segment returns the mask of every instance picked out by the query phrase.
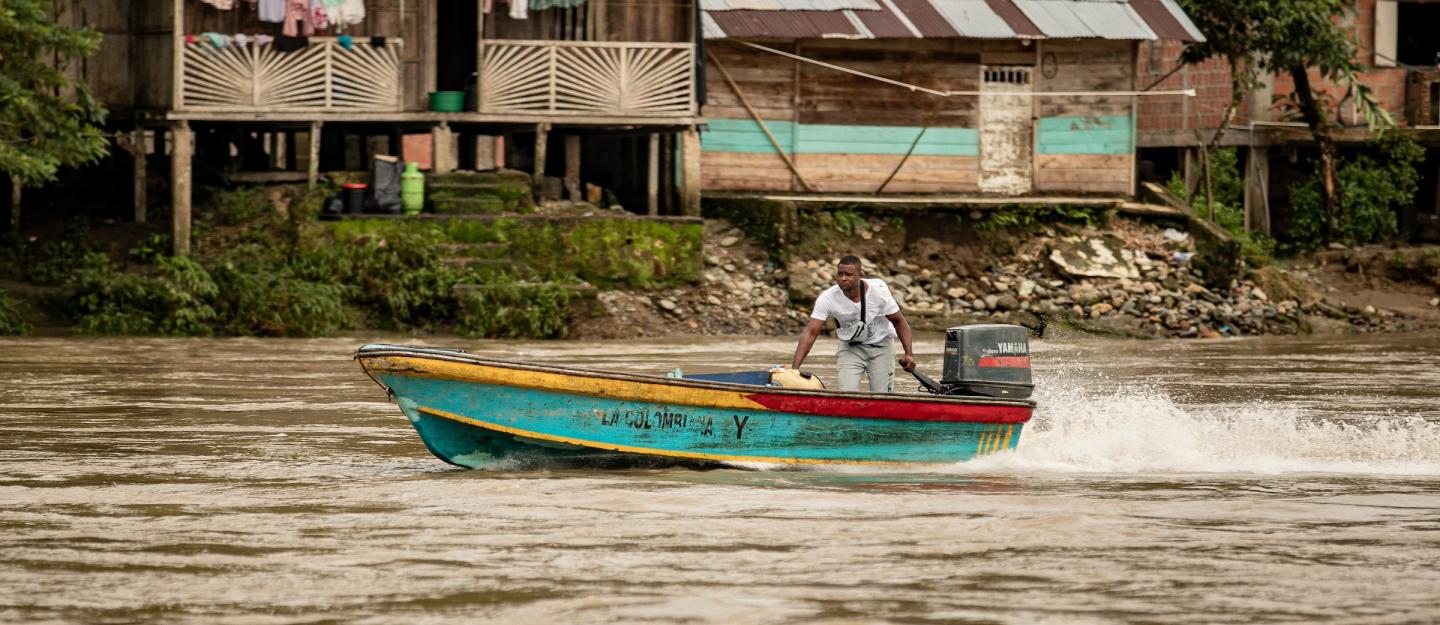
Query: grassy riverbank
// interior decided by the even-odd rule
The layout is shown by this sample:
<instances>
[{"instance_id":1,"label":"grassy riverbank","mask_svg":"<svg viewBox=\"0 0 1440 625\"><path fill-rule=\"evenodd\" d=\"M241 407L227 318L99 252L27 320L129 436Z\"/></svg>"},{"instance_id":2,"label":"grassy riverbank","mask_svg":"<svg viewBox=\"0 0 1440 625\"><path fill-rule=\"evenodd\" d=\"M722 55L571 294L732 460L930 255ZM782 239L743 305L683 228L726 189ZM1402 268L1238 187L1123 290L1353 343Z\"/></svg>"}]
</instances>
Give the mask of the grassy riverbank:
<instances>
[{"instance_id":1,"label":"grassy riverbank","mask_svg":"<svg viewBox=\"0 0 1440 625\"><path fill-rule=\"evenodd\" d=\"M481 337L630 337L684 334L789 334L803 325L814 296L830 283L833 260L846 252L863 256L868 274L887 280L917 327L941 328L962 323L995 321L1134 337L1187 337L1392 331L1440 326L1433 299L1440 287L1440 251L1420 249L1386 253L1378 248L1335 250L1279 261L1246 252L1221 273L1180 221L1139 221L1088 208L1016 206L987 211L920 209L867 212L852 206L807 211L781 203L708 203L707 220L647 219L585 205L561 204L495 214L320 220L321 192L278 187L215 192L198 213L191 258L170 258L165 234L137 235L133 226L80 226L0 245L0 333L42 332L105 335L240 336L324 336L349 330L456 334ZM1084 260L1096 254L1113 258L1107 265Z\"/></svg>"}]
</instances>

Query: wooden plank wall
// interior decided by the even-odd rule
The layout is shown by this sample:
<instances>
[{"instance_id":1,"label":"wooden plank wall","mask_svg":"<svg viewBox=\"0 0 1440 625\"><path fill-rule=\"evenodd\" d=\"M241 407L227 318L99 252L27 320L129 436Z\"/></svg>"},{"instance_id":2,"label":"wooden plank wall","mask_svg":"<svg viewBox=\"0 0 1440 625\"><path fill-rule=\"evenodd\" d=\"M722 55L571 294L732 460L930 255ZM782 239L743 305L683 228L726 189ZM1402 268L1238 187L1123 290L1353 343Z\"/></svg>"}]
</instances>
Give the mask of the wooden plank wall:
<instances>
[{"instance_id":1,"label":"wooden plank wall","mask_svg":"<svg viewBox=\"0 0 1440 625\"><path fill-rule=\"evenodd\" d=\"M1091 97L1047 97L1038 99L1037 151L1034 183L1036 192L1129 195L1134 164L1132 97L1095 96ZM1136 42L1089 40L1046 40L1041 43L1041 63L1034 82L1036 91L1124 91L1133 89Z\"/></svg>"},{"instance_id":2,"label":"wooden plank wall","mask_svg":"<svg viewBox=\"0 0 1440 625\"><path fill-rule=\"evenodd\" d=\"M760 115L771 125L807 182L823 192L874 192L903 160L905 164L886 188L885 192L965 192L978 190L978 146L974 132L978 97L937 97L729 43L711 42L707 48L722 62ZM984 42L955 40L877 41L806 40L796 43L776 44L780 49L841 66L939 90L977 90L982 54L1020 49L1019 42ZM752 119L713 64L707 67L707 103L703 109L712 130L703 138L702 183L709 190L801 190L778 155L743 125L727 121ZM908 161L903 157L917 137L922 137ZM734 135L740 131L748 134L746 141Z\"/></svg>"},{"instance_id":3,"label":"wooden plank wall","mask_svg":"<svg viewBox=\"0 0 1440 625\"><path fill-rule=\"evenodd\" d=\"M90 57L71 64L66 70L72 79L87 84L94 95L116 115L124 115L135 106L135 96L131 80L130 61L136 37L131 34L131 7L129 3L97 0L53 0L52 9L56 23L70 27L89 26L101 34L102 38L99 50Z\"/></svg>"},{"instance_id":4,"label":"wooden plank wall","mask_svg":"<svg viewBox=\"0 0 1440 625\"><path fill-rule=\"evenodd\" d=\"M135 108L139 110L162 111L171 109L173 84L171 70L173 66L174 44L172 2L181 0L133 0L131 18L132 54L129 60L130 66L125 73L127 80L133 81L131 88ZM104 4L107 0L92 0Z\"/></svg>"},{"instance_id":5,"label":"wooden plank wall","mask_svg":"<svg viewBox=\"0 0 1440 625\"><path fill-rule=\"evenodd\" d=\"M608 41L615 42L689 42L693 36L693 1L592 0L573 9L549 9L530 12L524 21L509 18L507 5L496 1L492 13L485 15L486 38L497 39Z\"/></svg>"}]
</instances>

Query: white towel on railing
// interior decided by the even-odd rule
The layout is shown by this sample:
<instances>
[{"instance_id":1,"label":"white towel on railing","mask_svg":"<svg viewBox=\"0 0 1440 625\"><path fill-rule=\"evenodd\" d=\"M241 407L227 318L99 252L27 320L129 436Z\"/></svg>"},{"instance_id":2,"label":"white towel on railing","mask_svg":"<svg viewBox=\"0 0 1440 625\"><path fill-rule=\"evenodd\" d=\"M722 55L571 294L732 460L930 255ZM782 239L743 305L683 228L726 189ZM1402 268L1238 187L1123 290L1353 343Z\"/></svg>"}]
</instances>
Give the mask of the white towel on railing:
<instances>
[{"instance_id":1,"label":"white towel on railing","mask_svg":"<svg viewBox=\"0 0 1440 625\"><path fill-rule=\"evenodd\" d=\"M337 3L330 0L325 0L330 21L332 26L337 28L347 25L355 25L363 22L366 17L366 10L363 0L343 0Z\"/></svg>"},{"instance_id":2,"label":"white towel on railing","mask_svg":"<svg viewBox=\"0 0 1440 625\"><path fill-rule=\"evenodd\" d=\"M511 19L524 20L528 18L528 0L510 0L509 16Z\"/></svg>"},{"instance_id":3,"label":"white towel on railing","mask_svg":"<svg viewBox=\"0 0 1440 625\"><path fill-rule=\"evenodd\" d=\"M258 15L260 20L265 22L280 23L284 21L286 10L286 0L259 0L258 7Z\"/></svg>"}]
</instances>

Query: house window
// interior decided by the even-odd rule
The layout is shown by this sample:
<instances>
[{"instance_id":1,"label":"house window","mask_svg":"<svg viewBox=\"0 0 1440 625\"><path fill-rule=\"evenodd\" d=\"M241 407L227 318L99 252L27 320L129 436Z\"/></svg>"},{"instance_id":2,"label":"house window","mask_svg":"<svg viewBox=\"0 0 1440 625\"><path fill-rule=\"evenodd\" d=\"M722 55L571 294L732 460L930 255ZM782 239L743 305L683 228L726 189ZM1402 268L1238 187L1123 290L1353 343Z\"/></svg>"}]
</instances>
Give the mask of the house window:
<instances>
[{"instance_id":1,"label":"house window","mask_svg":"<svg viewBox=\"0 0 1440 625\"><path fill-rule=\"evenodd\" d=\"M1440 37L1435 36L1436 25L1440 23L1440 2L1399 2L1396 23L1396 59L1400 64L1431 67L1440 66Z\"/></svg>"}]
</instances>

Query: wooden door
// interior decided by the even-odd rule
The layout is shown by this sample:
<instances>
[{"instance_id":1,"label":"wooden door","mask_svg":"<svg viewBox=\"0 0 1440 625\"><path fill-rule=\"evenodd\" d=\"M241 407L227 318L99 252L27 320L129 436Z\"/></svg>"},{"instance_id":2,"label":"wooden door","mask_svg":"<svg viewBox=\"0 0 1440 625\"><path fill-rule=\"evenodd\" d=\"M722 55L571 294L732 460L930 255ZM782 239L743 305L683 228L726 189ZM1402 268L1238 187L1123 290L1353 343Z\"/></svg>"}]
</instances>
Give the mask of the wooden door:
<instances>
[{"instance_id":1,"label":"wooden door","mask_svg":"<svg viewBox=\"0 0 1440 625\"><path fill-rule=\"evenodd\" d=\"M981 67L981 93L979 110L980 142L980 169L979 186L982 192L1010 195L1024 194L1032 189L1032 163L1033 141L1031 90L1031 66L986 65Z\"/></svg>"}]
</instances>

